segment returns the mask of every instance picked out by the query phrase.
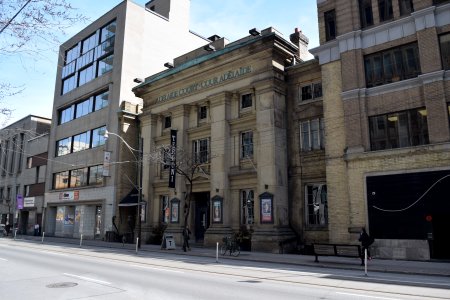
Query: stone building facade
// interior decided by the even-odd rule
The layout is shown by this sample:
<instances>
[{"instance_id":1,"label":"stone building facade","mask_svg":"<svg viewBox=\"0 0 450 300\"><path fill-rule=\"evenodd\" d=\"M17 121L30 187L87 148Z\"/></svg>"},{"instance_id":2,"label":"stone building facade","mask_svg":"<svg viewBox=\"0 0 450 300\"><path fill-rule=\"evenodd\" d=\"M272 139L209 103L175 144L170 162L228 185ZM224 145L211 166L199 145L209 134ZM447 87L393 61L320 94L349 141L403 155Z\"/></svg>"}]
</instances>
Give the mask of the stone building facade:
<instances>
[{"instance_id":1,"label":"stone building facade","mask_svg":"<svg viewBox=\"0 0 450 300\"><path fill-rule=\"evenodd\" d=\"M231 43L220 37L212 38L210 44L175 59L173 68L146 78L145 82L134 89L135 95L144 99L144 109L140 117L144 142L144 156L149 154L148 163L144 163L144 192L151 200L145 230L150 237L155 228L163 226L166 233L173 234L177 243L181 243L181 230L186 225L190 226L195 241L208 246L214 245L227 235L238 234L244 248L278 252L280 243L296 236L289 224L289 210L288 146L287 141L289 122L287 118L287 101L288 93L287 68L301 59L299 47L304 50L307 44L304 40L295 45L282 37L274 28L268 28ZM181 175L177 174L174 188L168 188L173 156L165 156L166 146L171 144L173 134L176 138L177 163L196 161L192 184ZM192 185L192 202L189 210L189 192ZM315 72L320 71L316 62ZM186 223L184 218L189 211ZM294 78L291 85L296 85Z\"/></svg>"},{"instance_id":2,"label":"stone building facade","mask_svg":"<svg viewBox=\"0 0 450 300\"><path fill-rule=\"evenodd\" d=\"M361 226L366 227L375 238L376 255L383 257L417 259L448 258L450 206L446 199L449 192L450 180L449 86L450 1L403 1L362 0L356 1L322 0L317 2L321 46L310 51L318 58L322 74L323 104L326 138L325 152L329 218L328 241L335 243L356 243Z\"/></svg>"}]
</instances>

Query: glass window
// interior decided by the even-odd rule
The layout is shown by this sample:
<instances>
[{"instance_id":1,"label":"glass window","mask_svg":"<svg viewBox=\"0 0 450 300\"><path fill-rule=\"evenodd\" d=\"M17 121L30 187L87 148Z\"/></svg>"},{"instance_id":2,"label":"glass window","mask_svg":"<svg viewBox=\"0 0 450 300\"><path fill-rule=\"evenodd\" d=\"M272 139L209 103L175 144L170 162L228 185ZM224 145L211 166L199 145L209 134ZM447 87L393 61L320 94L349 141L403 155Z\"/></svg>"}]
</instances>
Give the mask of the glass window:
<instances>
[{"instance_id":1,"label":"glass window","mask_svg":"<svg viewBox=\"0 0 450 300\"><path fill-rule=\"evenodd\" d=\"M98 44L97 39L97 34L95 33L93 34L82 42L82 54L84 54L88 52L88 51L92 49Z\"/></svg>"},{"instance_id":2,"label":"glass window","mask_svg":"<svg viewBox=\"0 0 450 300\"><path fill-rule=\"evenodd\" d=\"M95 111L97 111L103 108L108 106L109 102L109 91L107 91L105 92L95 96Z\"/></svg>"},{"instance_id":3,"label":"glass window","mask_svg":"<svg viewBox=\"0 0 450 300\"><path fill-rule=\"evenodd\" d=\"M77 152L83 150L89 149L90 143L90 132L84 132L80 134L73 137L73 152Z\"/></svg>"},{"instance_id":4,"label":"glass window","mask_svg":"<svg viewBox=\"0 0 450 300\"><path fill-rule=\"evenodd\" d=\"M209 162L209 153L208 148L209 140L207 139L200 139L193 142L193 149L195 162L200 164Z\"/></svg>"},{"instance_id":5,"label":"glass window","mask_svg":"<svg viewBox=\"0 0 450 300\"><path fill-rule=\"evenodd\" d=\"M92 148L94 148L105 144L106 139L104 135L105 135L106 130L106 126L102 126L104 127L97 128L92 131Z\"/></svg>"},{"instance_id":6,"label":"glass window","mask_svg":"<svg viewBox=\"0 0 450 300\"><path fill-rule=\"evenodd\" d=\"M82 69L93 62L94 60L94 49L92 49L77 59L76 64L76 69L78 70Z\"/></svg>"},{"instance_id":7,"label":"glass window","mask_svg":"<svg viewBox=\"0 0 450 300\"><path fill-rule=\"evenodd\" d=\"M74 110L74 106L70 106L70 107L64 109L59 112L59 124L63 124L72 120L73 120Z\"/></svg>"},{"instance_id":8,"label":"glass window","mask_svg":"<svg viewBox=\"0 0 450 300\"><path fill-rule=\"evenodd\" d=\"M76 59L79 55L79 46L77 43L77 45L70 49L66 51L65 58L65 63L66 65L70 63Z\"/></svg>"},{"instance_id":9,"label":"glass window","mask_svg":"<svg viewBox=\"0 0 450 300\"><path fill-rule=\"evenodd\" d=\"M71 137L67 138L57 141L56 146L56 156L62 156L71 153Z\"/></svg>"},{"instance_id":10,"label":"glass window","mask_svg":"<svg viewBox=\"0 0 450 300\"><path fill-rule=\"evenodd\" d=\"M56 173L54 174L53 179L53 188L56 189L64 189L69 187L69 171L63 171L65 172Z\"/></svg>"},{"instance_id":11,"label":"glass window","mask_svg":"<svg viewBox=\"0 0 450 300\"><path fill-rule=\"evenodd\" d=\"M323 96L322 93L322 83L320 82L321 83L317 83L313 84L314 94L314 99L319 98L321 98Z\"/></svg>"},{"instance_id":12,"label":"glass window","mask_svg":"<svg viewBox=\"0 0 450 300\"><path fill-rule=\"evenodd\" d=\"M18 138L14 137L12 139L12 147L10 163L9 169L9 173L11 173L11 174L15 172L15 159L17 150L17 139Z\"/></svg>"},{"instance_id":13,"label":"glass window","mask_svg":"<svg viewBox=\"0 0 450 300\"><path fill-rule=\"evenodd\" d=\"M23 165L22 159L23 161L24 147L24 143L25 135L24 133L20 133L19 139L20 137L19 147L19 151L18 156L19 154L18 161L18 172L21 172L22 168L22 163Z\"/></svg>"},{"instance_id":14,"label":"glass window","mask_svg":"<svg viewBox=\"0 0 450 300\"><path fill-rule=\"evenodd\" d=\"M207 106L201 106L199 109L199 119L201 120L205 120L207 117Z\"/></svg>"},{"instance_id":15,"label":"glass window","mask_svg":"<svg viewBox=\"0 0 450 300\"><path fill-rule=\"evenodd\" d=\"M399 0L400 12L400 14L401 16L409 14L413 12L414 11L413 4L413 0Z\"/></svg>"},{"instance_id":16,"label":"glass window","mask_svg":"<svg viewBox=\"0 0 450 300\"><path fill-rule=\"evenodd\" d=\"M241 224L246 225L253 224L254 222L254 191L252 190L247 189L245 190L241 190L241 202L242 206L241 220Z\"/></svg>"},{"instance_id":17,"label":"glass window","mask_svg":"<svg viewBox=\"0 0 450 300\"><path fill-rule=\"evenodd\" d=\"M115 36L116 28L116 22L115 20L105 26L101 29L101 37L100 41L101 43L114 36Z\"/></svg>"},{"instance_id":18,"label":"glass window","mask_svg":"<svg viewBox=\"0 0 450 300\"><path fill-rule=\"evenodd\" d=\"M163 170L170 168L171 163L170 150L166 149L162 149L162 166Z\"/></svg>"},{"instance_id":19,"label":"glass window","mask_svg":"<svg viewBox=\"0 0 450 300\"><path fill-rule=\"evenodd\" d=\"M76 87L76 75L73 75L63 80L62 86L62 94L66 94L68 92L72 90Z\"/></svg>"},{"instance_id":20,"label":"glass window","mask_svg":"<svg viewBox=\"0 0 450 300\"><path fill-rule=\"evenodd\" d=\"M300 122L300 147L301 151L308 151L315 150L324 149L324 128L323 119L314 119L311 120Z\"/></svg>"},{"instance_id":21,"label":"glass window","mask_svg":"<svg viewBox=\"0 0 450 300\"><path fill-rule=\"evenodd\" d=\"M392 4L392 0L378 0L379 14L380 18L380 22L381 22L392 19L393 17L393 11Z\"/></svg>"},{"instance_id":22,"label":"glass window","mask_svg":"<svg viewBox=\"0 0 450 300\"><path fill-rule=\"evenodd\" d=\"M164 119L164 129L170 128L171 126L171 116L165 116Z\"/></svg>"},{"instance_id":23,"label":"glass window","mask_svg":"<svg viewBox=\"0 0 450 300\"><path fill-rule=\"evenodd\" d=\"M103 183L103 166L101 165L96 165L98 166L93 166L89 167L89 179L88 184L91 185L102 185Z\"/></svg>"},{"instance_id":24,"label":"glass window","mask_svg":"<svg viewBox=\"0 0 450 300\"><path fill-rule=\"evenodd\" d=\"M448 34L441 35L439 38L440 44L440 48L442 65L444 70L450 70L450 33L446 33Z\"/></svg>"},{"instance_id":25,"label":"glass window","mask_svg":"<svg viewBox=\"0 0 450 300\"><path fill-rule=\"evenodd\" d=\"M252 131L249 131L241 133L241 143L242 147L241 156L243 158L248 158L253 157L253 133Z\"/></svg>"},{"instance_id":26,"label":"glass window","mask_svg":"<svg viewBox=\"0 0 450 300\"><path fill-rule=\"evenodd\" d=\"M360 16L361 28L364 28L373 25L373 21L372 6L371 0L359 0L359 8Z\"/></svg>"},{"instance_id":27,"label":"glass window","mask_svg":"<svg viewBox=\"0 0 450 300\"><path fill-rule=\"evenodd\" d=\"M78 86L84 85L86 83L94 79L95 77L95 66L94 64L80 71L79 72L79 79Z\"/></svg>"},{"instance_id":28,"label":"glass window","mask_svg":"<svg viewBox=\"0 0 450 300\"><path fill-rule=\"evenodd\" d=\"M243 109L247 108L252 107L252 94L246 94L241 96L241 109Z\"/></svg>"},{"instance_id":29,"label":"glass window","mask_svg":"<svg viewBox=\"0 0 450 300\"><path fill-rule=\"evenodd\" d=\"M417 43L413 43L381 52L368 55L364 57L366 82L367 87L372 87L407 79L417 77L420 73L420 68L419 55Z\"/></svg>"},{"instance_id":30,"label":"glass window","mask_svg":"<svg viewBox=\"0 0 450 300\"><path fill-rule=\"evenodd\" d=\"M96 76L100 76L112 70L113 66L113 59L114 55L110 55L98 61L98 75Z\"/></svg>"},{"instance_id":31,"label":"glass window","mask_svg":"<svg viewBox=\"0 0 450 300\"><path fill-rule=\"evenodd\" d=\"M332 40L336 38L336 19L335 10L331 10L324 13L325 29L326 37L326 41L328 41Z\"/></svg>"},{"instance_id":32,"label":"glass window","mask_svg":"<svg viewBox=\"0 0 450 300\"><path fill-rule=\"evenodd\" d=\"M324 184L307 184L305 187L305 195L306 215L306 219L307 225L322 226L328 226L328 216L327 193L327 186Z\"/></svg>"},{"instance_id":33,"label":"glass window","mask_svg":"<svg viewBox=\"0 0 450 300\"><path fill-rule=\"evenodd\" d=\"M87 184L88 176L88 168L80 168L82 169L71 170L70 173L70 182L69 186L72 187L77 187L86 186Z\"/></svg>"},{"instance_id":34,"label":"glass window","mask_svg":"<svg viewBox=\"0 0 450 300\"><path fill-rule=\"evenodd\" d=\"M322 86L321 82L317 83L312 83L301 87L301 99L302 101L320 98L322 97Z\"/></svg>"},{"instance_id":35,"label":"glass window","mask_svg":"<svg viewBox=\"0 0 450 300\"><path fill-rule=\"evenodd\" d=\"M369 120L371 150L380 150L429 144L429 141L427 123L427 110L424 108L386 114L377 116L370 117Z\"/></svg>"},{"instance_id":36,"label":"glass window","mask_svg":"<svg viewBox=\"0 0 450 300\"><path fill-rule=\"evenodd\" d=\"M302 96L301 99L303 100L307 100L312 99L312 89L311 85L306 85L308 86L303 86L301 89Z\"/></svg>"},{"instance_id":37,"label":"glass window","mask_svg":"<svg viewBox=\"0 0 450 300\"><path fill-rule=\"evenodd\" d=\"M63 67L61 76L62 78L66 78L68 76L73 74L76 70L76 60L69 63Z\"/></svg>"},{"instance_id":38,"label":"glass window","mask_svg":"<svg viewBox=\"0 0 450 300\"><path fill-rule=\"evenodd\" d=\"M76 105L76 118L79 118L92 112L93 106L93 99L92 97L77 104Z\"/></svg>"}]
</instances>

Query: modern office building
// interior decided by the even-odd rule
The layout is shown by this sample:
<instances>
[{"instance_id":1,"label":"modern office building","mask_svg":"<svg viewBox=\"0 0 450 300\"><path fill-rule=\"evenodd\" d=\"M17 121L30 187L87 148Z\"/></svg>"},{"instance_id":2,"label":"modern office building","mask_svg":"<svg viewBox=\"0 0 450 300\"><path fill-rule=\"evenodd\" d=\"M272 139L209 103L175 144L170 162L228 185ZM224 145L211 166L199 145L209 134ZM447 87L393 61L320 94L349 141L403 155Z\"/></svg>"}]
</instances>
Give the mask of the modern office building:
<instances>
[{"instance_id":1,"label":"modern office building","mask_svg":"<svg viewBox=\"0 0 450 300\"><path fill-rule=\"evenodd\" d=\"M450 129L449 125L450 101L450 1L424 0L402 0L396 1L374 0L343 1L338 0L317 0L321 46L310 51L318 58L322 74L326 177L329 221L324 236L329 243L355 243L363 225L375 238L376 255L389 258L412 259L449 258L450 203L448 197L450 190Z\"/></svg>"},{"instance_id":2,"label":"modern office building","mask_svg":"<svg viewBox=\"0 0 450 300\"><path fill-rule=\"evenodd\" d=\"M11 227L11 231L16 228L19 234L33 234L35 223L41 225L43 213L46 172L48 140L51 119L30 115L0 130L0 206L1 224L9 224Z\"/></svg>"},{"instance_id":3,"label":"modern office building","mask_svg":"<svg viewBox=\"0 0 450 300\"><path fill-rule=\"evenodd\" d=\"M176 56L207 43L207 40L189 31L189 0L152 0L143 7L131 1L122 2L60 46L57 76L55 86L52 125L50 133L48 175L45 198L46 213L45 231L47 235L92 238L103 238L108 231L132 232L135 221L130 218L136 216L137 202L129 203L127 195L131 197L138 186L137 176L138 136L137 115L140 111L141 100L135 97L131 90L143 75L156 73L164 69L164 63ZM110 137L106 141L106 132Z\"/></svg>"},{"instance_id":4,"label":"modern office building","mask_svg":"<svg viewBox=\"0 0 450 300\"><path fill-rule=\"evenodd\" d=\"M293 44L272 27L261 31L254 29L249 31L250 35L231 43L217 36L211 43L179 57L173 61L173 68L146 78L144 83L134 88L135 95L144 99L143 112L140 118L144 143L143 193L152 199L146 213L146 220L143 229L149 235L162 225L166 234L174 235L176 243L181 243L181 230L186 225L190 226L195 242L208 246L214 245L226 235L238 234L244 248L269 251L279 251L280 242L296 237L289 223L289 195L287 130L289 125L287 117L287 97L288 89L286 69L302 60L307 53L307 38L298 32ZM176 143L177 153L175 157L168 146ZM319 77L309 78L315 83ZM315 73L320 73L317 63Z\"/></svg>"}]
</instances>

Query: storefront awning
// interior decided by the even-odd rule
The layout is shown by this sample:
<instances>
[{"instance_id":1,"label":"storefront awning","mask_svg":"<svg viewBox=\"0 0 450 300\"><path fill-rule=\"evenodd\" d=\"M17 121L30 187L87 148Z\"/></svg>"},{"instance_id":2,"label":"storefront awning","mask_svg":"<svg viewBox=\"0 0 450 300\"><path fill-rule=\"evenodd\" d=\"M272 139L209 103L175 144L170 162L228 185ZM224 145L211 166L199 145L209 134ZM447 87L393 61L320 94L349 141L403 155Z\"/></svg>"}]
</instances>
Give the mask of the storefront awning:
<instances>
[{"instance_id":1,"label":"storefront awning","mask_svg":"<svg viewBox=\"0 0 450 300\"><path fill-rule=\"evenodd\" d=\"M139 196L138 191L136 188L134 188L122 199L118 205L119 207L123 207L136 206L138 205ZM145 205L146 203L145 201L141 201L140 205Z\"/></svg>"}]
</instances>

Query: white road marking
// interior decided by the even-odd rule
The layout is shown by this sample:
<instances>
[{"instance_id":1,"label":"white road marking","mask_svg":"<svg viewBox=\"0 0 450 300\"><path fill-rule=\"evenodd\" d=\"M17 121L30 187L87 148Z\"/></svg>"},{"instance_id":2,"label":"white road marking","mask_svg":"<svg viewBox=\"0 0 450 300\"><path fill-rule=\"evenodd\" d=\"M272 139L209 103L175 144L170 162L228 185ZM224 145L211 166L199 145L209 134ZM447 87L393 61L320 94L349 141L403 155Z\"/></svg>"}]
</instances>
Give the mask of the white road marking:
<instances>
[{"instance_id":1,"label":"white road marking","mask_svg":"<svg viewBox=\"0 0 450 300\"><path fill-rule=\"evenodd\" d=\"M9 261L7 259L1 258L0 259L2 261Z\"/></svg>"},{"instance_id":2,"label":"white road marking","mask_svg":"<svg viewBox=\"0 0 450 300\"><path fill-rule=\"evenodd\" d=\"M350 296L361 297L372 298L377 299L381 299L396 300L400 300L402 299L396 298L381 297L377 296L371 296L360 294L347 293L341 292L336 292L336 294L346 295Z\"/></svg>"},{"instance_id":3,"label":"white road marking","mask_svg":"<svg viewBox=\"0 0 450 300\"><path fill-rule=\"evenodd\" d=\"M67 273L62 273L67 276L76 278L92 282L103 284L111 285L111 283L109 282L99 280L87 277L81 276L76 275Z\"/></svg>"},{"instance_id":4,"label":"white road marking","mask_svg":"<svg viewBox=\"0 0 450 300\"><path fill-rule=\"evenodd\" d=\"M54 252L42 250L39 251L39 252L50 255L64 256L68 256L68 254L64 253Z\"/></svg>"},{"instance_id":5,"label":"white road marking","mask_svg":"<svg viewBox=\"0 0 450 300\"><path fill-rule=\"evenodd\" d=\"M185 273L182 271L174 270L159 268L146 266L138 265L133 265L131 266L141 268L154 270L158 271L162 271L176 273Z\"/></svg>"}]
</instances>

